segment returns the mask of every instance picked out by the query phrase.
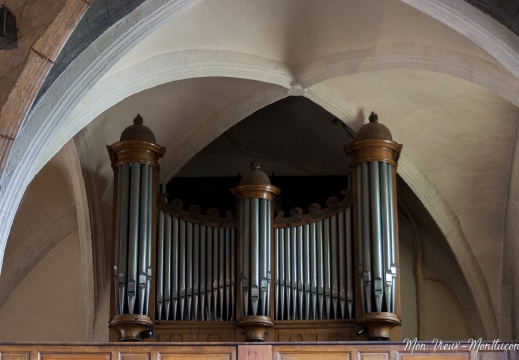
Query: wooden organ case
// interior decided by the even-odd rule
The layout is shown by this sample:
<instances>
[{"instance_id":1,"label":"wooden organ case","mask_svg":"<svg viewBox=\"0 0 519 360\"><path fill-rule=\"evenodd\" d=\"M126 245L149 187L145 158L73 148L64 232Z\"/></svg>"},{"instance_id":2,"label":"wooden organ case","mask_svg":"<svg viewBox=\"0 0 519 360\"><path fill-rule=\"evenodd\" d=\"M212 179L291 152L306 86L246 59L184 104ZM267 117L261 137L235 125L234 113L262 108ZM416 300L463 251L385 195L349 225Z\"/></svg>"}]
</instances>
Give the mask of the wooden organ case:
<instances>
[{"instance_id":1,"label":"wooden organ case","mask_svg":"<svg viewBox=\"0 0 519 360\"><path fill-rule=\"evenodd\" d=\"M205 215L196 204L185 210L181 201L176 199L169 203L164 185L157 186L158 159L166 151L156 144L153 134L137 116L135 124L124 131L120 142L108 147L114 171L114 284L112 294L111 341L139 341L149 337L153 341L167 342L304 341L394 340L399 338L400 313L396 197L396 167L401 145L392 141L390 133L372 112L370 123L363 126L356 141L344 148L352 158L352 188L344 190L342 199L331 197L324 208L312 203L305 214L301 208L293 208L288 217L281 211L274 215L274 199L280 192L255 162L232 191L237 200L236 216L228 212L224 218L217 209L209 209ZM127 142L143 149L127 156Z\"/></svg>"}]
</instances>

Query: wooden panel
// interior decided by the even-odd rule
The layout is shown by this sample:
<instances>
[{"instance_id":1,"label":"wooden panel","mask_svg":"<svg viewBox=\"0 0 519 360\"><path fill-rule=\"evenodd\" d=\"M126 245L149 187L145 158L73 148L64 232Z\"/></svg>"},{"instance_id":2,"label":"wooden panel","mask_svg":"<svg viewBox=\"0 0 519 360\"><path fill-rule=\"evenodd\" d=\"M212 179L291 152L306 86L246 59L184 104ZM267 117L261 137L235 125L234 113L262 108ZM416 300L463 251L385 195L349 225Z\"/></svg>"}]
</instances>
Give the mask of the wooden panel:
<instances>
[{"instance_id":1,"label":"wooden panel","mask_svg":"<svg viewBox=\"0 0 519 360\"><path fill-rule=\"evenodd\" d=\"M273 346L272 359L279 360L314 360L318 359L333 360L350 360L350 352L343 347L345 346L334 346L334 347L323 345L295 345L293 346L287 345L281 346Z\"/></svg>"},{"instance_id":2,"label":"wooden panel","mask_svg":"<svg viewBox=\"0 0 519 360\"><path fill-rule=\"evenodd\" d=\"M400 358L403 360L456 360L466 360L467 358L466 356L460 355L439 355L435 352L432 352L427 354L413 355L404 355Z\"/></svg>"},{"instance_id":3,"label":"wooden panel","mask_svg":"<svg viewBox=\"0 0 519 360\"><path fill-rule=\"evenodd\" d=\"M63 360L67 359L76 360L107 360L111 359L109 354L74 354L68 353L66 354L42 354L41 357L42 360Z\"/></svg>"},{"instance_id":4,"label":"wooden panel","mask_svg":"<svg viewBox=\"0 0 519 360\"><path fill-rule=\"evenodd\" d=\"M184 360L188 359L205 360L237 360L236 346L180 346L173 349L169 347L167 352L161 352L160 357L161 360Z\"/></svg>"},{"instance_id":5,"label":"wooden panel","mask_svg":"<svg viewBox=\"0 0 519 360\"><path fill-rule=\"evenodd\" d=\"M389 358L389 353L376 353L364 352L360 352L360 359L363 360L388 360Z\"/></svg>"},{"instance_id":6,"label":"wooden panel","mask_svg":"<svg viewBox=\"0 0 519 360\"><path fill-rule=\"evenodd\" d=\"M478 352L478 360L505 360L508 358L507 353L492 353L482 352Z\"/></svg>"},{"instance_id":7,"label":"wooden panel","mask_svg":"<svg viewBox=\"0 0 519 360\"><path fill-rule=\"evenodd\" d=\"M121 353L120 355L120 359L123 360L150 360L150 355L149 353L135 354Z\"/></svg>"},{"instance_id":8,"label":"wooden panel","mask_svg":"<svg viewBox=\"0 0 519 360\"><path fill-rule=\"evenodd\" d=\"M518 360L517 351L493 351L489 350L481 351L470 350L468 346L460 346L458 351L445 351L435 350L431 343L424 343L428 346L413 353L402 343L361 342L319 343L298 342L298 343L261 344L247 343L191 343L187 344L175 343L149 343L49 344L0 344L0 360L152 360L200 360L204 359L215 360L316 360L320 359L329 360L336 359L349 360ZM294 332L287 328L283 330ZM518 342L511 344L519 346Z\"/></svg>"},{"instance_id":9,"label":"wooden panel","mask_svg":"<svg viewBox=\"0 0 519 360\"><path fill-rule=\"evenodd\" d=\"M268 345L239 345L238 348L238 360L272 360L272 346Z\"/></svg>"},{"instance_id":10,"label":"wooden panel","mask_svg":"<svg viewBox=\"0 0 519 360\"><path fill-rule=\"evenodd\" d=\"M3 360L30 360L30 354L28 353L20 354L22 353L15 354L17 353L2 353L1 355L0 353L0 358Z\"/></svg>"},{"instance_id":11,"label":"wooden panel","mask_svg":"<svg viewBox=\"0 0 519 360\"><path fill-rule=\"evenodd\" d=\"M283 360L314 360L318 359L329 360L345 360L349 359L349 354L335 354L331 353L321 354L323 353L315 354L283 354L285 353L277 355L280 356L274 359Z\"/></svg>"},{"instance_id":12,"label":"wooden panel","mask_svg":"<svg viewBox=\"0 0 519 360\"><path fill-rule=\"evenodd\" d=\"M272 331L274 334L274 340L278 342L305 342L328 341L341 341L364 340L355 334L355 322L351 320L326 320L322 321L276 321L274 329Z\"/></svg>"}]
</instances>

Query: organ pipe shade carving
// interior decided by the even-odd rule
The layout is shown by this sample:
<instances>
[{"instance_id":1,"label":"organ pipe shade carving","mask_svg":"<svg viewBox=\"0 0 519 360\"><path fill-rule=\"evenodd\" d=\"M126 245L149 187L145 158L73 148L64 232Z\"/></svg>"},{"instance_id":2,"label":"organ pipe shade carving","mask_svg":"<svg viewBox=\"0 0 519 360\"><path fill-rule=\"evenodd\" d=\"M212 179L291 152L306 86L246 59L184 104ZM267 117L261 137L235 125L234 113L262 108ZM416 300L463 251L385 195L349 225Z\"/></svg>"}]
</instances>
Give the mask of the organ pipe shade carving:
<instances>
[{"instance_id":1,"label":"organ pipe shade carving","mask_svg":"<svg viewBox=\"0 0 519 360\"><path fill-rule=\"evenodd\" d=\"M355 219L354 223L357 249L357 273L358 287L360 291L362 316L356 322L366 325L371 339L388 339L391 327L399 324L399 294L397 212L396 205L396 169L398 159L402 146L393 141L389 129L378 122L378 116L372 112L368 122L359 131L356 141L345 147L345 151L352 157L352 172Z\"/></svg>"},{"instance_id":2,"label":"organ pipe shade carving","mask_svg":"<svg viewBox=\"0 0 519 360\"><path fill-rule=\"evenodd\" d=\"M259 163L253 161L250 171L244 174L238 187L231 189L238 199L239 257L240 261L238 265L239 277L238 293L241 304L239 311L240 316L239 325L246 330L246 341L264 341L264 336L267 329L273 326L271 318L271 260L273 237L272 225L273 217L273 199L280 192L278 188L272 186L266 174L259 170Z\"/></svg>"},{"instance_id":3,"label":"organ pipe shade carving","mask_svg":"<svg viewBox=\"0 0 519 360\"><path fill-rule=\"evenodd\" d=\"M154 245L156 197L158 176L158 160L165 153L165 149L154 143L156 139L150 129L143 125L142 117L138 115L134 120L134 124L123 131L120 142L107 146L115 176L114 187L114 223L113 228L114 240L114 289L113 293L114 315L110 325L118 331L119 340L126 341L140 341L153 324L149 315L152 274L152 249Z\"/></svg>"}]
</instances>

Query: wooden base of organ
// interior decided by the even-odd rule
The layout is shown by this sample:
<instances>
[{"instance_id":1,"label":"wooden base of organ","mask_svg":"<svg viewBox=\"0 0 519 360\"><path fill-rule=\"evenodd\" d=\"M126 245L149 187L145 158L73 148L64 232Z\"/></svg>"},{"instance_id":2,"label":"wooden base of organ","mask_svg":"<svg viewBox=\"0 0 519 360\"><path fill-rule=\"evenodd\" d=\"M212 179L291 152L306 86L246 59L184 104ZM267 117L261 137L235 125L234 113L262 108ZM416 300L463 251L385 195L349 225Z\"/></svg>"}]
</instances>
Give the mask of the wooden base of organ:
<instances>
[{"instance_id":1,"label":"wooden base of organ","mask_svg":"<svg viewBox=\"0 0 519 360\"><path fill-rule=\"evenodd\" d=\"M265 341L270 342L301 342L324 341L362 341L367 340L366 335L356 335L357 326L355 320L329 320L323 321L310 320L306 321L274 321L273 326L265 335ZM186 322L156 321L154 335L150 341L163 342L244 342L248 339L242 328L238 326L237 322Z\"/></svg>"}]
</instances>

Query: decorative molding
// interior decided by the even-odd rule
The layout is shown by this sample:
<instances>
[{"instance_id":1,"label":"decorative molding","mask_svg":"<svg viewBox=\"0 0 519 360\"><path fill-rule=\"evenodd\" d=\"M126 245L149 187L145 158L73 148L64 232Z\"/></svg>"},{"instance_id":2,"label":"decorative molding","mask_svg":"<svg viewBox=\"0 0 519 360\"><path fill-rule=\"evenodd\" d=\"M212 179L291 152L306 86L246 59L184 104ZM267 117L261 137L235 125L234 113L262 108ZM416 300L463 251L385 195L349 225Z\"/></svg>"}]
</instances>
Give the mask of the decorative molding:
<instances>
[{"instance_id":1,"label":"decorative molding","mask_svg":"<svg viewBox=\"0 0 519 360\"><path fill-rule=\"evenodd\" d=\"M336 215L348 208L352 206L352 197L351 190L344 190L340 192L345 196L340 202L337 197L334 196L327 199L326 203L327 207L323 209L320 204L316 203L309 205L307 214L303 213L303 209L299 207L293 208L290 212L290 217L284 217L284 211L280 210L274 220L273 225L274 228L289 228L314 223Z\"/></svg>"},{"instance_id":2,"label":"decorative molding","mask_svg":"<svg viewBox=\"0 0 519 360\"><path fill-rule=\"evenodd\" d=\"M492 56L517 79L519 79L519 38L513 32L497 21L467 2L462 0L442 0L432 1L410 0L401 0L401 1L443 23L469 39L488 52Z\"/></svg>"},{"instance_id":3,"label":"decorative molding","mask_svg":"<svg viewBox=\"0 0 519 360\"><path fill-rule=\"evenodd\" d=\"M158 194L157 203L158 208L171 216L190 223L211 227L232 228L237 228L237 220L233 216L230 211L227 211L225 218L220 217L220 211L216 208L211 208L207 210L207 214L203 216L201 207L197 205L190 205L187 211L183 209L183 202L179 199L173 199L171 204L167 203L167 194Z\"/></svg>"},{"instance_id":4,"label":"decorative molding","mask_svg":"<svg viewBox=\"0 0 519 360\"><path fill-rule=\"evenodd\" d=\"M97 275L96 268L94 264L94 257L95 251L92 239L92 232L88 198L79 157L74 141L69 141L64 147L68 173L68 181L73 192L79 235L79 244L81 264L81 272L79 276L81 280L81 285L85 290L85 294L83 298L83 304L86 315L85 337L89 339L93 338L95 318L97 313L97 294L98 288L96 285Z\"/></svg>"},{"instance_id":5,"label":"decorative molding","mask_svg":"<svg viewBox=\"0 0 519 360\"><path fill-rule=\"evenodd\" d=\"M365 49L353 50L327 55L313 61L298 69L296 75L305 87L306 91L313 86L335 78L351 74L396 69L429 71L457 77L481 86L501 96L515 105L519 107L519 99L517 95L519 88L519 82L517 77L510 76L510 72L499 64L491 62L487 59L471 54L452 49L422 44L406 43L394 43Z\"/></svg>"}]
</instances>

